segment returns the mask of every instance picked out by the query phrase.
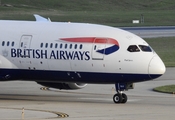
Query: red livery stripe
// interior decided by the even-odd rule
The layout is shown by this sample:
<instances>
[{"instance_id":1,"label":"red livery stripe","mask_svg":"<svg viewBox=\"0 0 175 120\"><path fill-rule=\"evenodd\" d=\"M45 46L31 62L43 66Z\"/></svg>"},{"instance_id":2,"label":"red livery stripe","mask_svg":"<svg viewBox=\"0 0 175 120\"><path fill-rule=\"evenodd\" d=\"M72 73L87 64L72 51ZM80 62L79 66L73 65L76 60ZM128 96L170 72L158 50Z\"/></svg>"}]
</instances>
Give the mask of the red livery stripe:
<instances>
[{"instance_id":1,"label":"red livery stripe","mask_svg":"<svg viewBox=\"0 0 175 120\"><path fill-rule=\"evenodd\" d=\"M80 37L76 38L62 38L60 39L66 41L70 42L74 42L87 43L101 43L110 44L114 44L118 46L119 46L119 42L118 44L117 40L110 38L103 38L89 37Z\"/></svg>"}]
</instances>

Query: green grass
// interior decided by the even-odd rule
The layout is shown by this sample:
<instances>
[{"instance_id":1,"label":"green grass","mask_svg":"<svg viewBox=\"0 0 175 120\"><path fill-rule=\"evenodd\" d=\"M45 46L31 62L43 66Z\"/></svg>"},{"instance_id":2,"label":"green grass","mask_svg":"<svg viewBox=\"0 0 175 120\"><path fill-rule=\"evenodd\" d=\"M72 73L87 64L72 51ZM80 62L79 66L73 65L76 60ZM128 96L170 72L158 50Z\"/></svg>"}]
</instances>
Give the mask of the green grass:
<instances>
[{"instance_id":1,"label":"green grass","mask_svg":"<svg viewBox=\"0 0 175 120\"><path fill-rule=\"evenodd\" d=\"M157 87L153 89L154 91L166 93L175 94L175 85L165 85L167 86L163 86Z\"/></svg>"},{"instance_id":2,"label":"green grass","mask_svg":"<svg viewBox=\"0 0 175 120\"><path fill-rule=\"evenodd\" d=\"M167 67L175 67L175 37L166 37L164 38L149 38L145 39L156 52L162 59L166 66Z\"/></svg>"},{"instance_id":3,"label":"green grass","mask_svg":"<svg viewBox=\"0 0 175 120\"><path fill-rule=\"evenodd\" d=\"M95 23L108 25L113 26L152 26L175 25L175 1L171 0L131 0L94 0L89 1L87 0L33 0L1 0L2 4L9 4L14 7L8 7L0 6L0 19L4 19L27 20L34 20L34 17L32 16L34 13L39 14L45 17L50 17L52 21L67 21L76 22ZM145 24L132 24L132 19L136 19L140 20L141 14L143 14L145 19Z\"/></svg>"},{"instance_id":4,"label":"green grass","mask_svg":"<svg viewBox=\"0 0 175 120\"><path fill-rule=\"evenodd\" d=\"M11 4L15 6L20 6L27 5L30 7L36 7L40 9L57 9L67 11L106 11L110 10L111 11L117 11L115 10L121 11L140 10L160 10L160 8L166 10L174 9L174 5L175 1L169 0L153 0L155 1L149 0L119 0L121 1L113 0L93 0L89 1L85 0L47 0L1 0L2 2L2 4Z\"/></svg>"}]
</instances>

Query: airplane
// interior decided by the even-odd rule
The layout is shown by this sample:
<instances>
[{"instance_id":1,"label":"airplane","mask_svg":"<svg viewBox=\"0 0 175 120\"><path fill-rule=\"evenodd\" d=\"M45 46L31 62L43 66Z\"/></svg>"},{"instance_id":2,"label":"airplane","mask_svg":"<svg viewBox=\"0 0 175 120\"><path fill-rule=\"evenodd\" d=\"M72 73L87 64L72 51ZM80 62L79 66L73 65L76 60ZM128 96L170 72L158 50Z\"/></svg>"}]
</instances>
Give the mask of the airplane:
<instances>
[{"instance_id":1,"label":"airplane","mask_svg":"<svg viewBox=\"0 0 175 120\"><path fill-rule=\"evenodd\" d=\"M128 99L127 95L122 92L134 88L134 83L151 80L160 77L165 73L166 69L164 64L160 58L156 53L149 45L148 43L138 36L130 32L113 27L103 25L84 23L58 22L52 22L51 20L38 15L34 14L36 21L0 20L0 81L11 81L15 80L30 81L34 81L41 85L53 88L71 90L84 88L88 84L115 84L116 93L113 97L114 103L126 103Z\"/></svg>"}]
</instances>

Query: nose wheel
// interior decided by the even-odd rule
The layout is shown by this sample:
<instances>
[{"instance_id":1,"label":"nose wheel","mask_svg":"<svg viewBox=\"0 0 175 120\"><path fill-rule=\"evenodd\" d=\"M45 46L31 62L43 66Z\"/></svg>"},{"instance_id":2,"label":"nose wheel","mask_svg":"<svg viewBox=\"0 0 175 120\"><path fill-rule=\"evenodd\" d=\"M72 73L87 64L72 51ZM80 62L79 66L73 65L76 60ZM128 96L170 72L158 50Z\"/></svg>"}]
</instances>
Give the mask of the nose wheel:
<instances>
[{"instance_id":1,"label":"nose wheel","mask_svg":"<svg viewBox=\"0 0 175 120\"><path fill-rule=\"evenodd\" d=\"M114 103L126 103L128 98L127 99L127 95L124 93L121 92L127 90L128 86L127 88L128 84L124 83L117 83L115 84L116 92L117 92L113 97L113 98Z\"/></svg>"},{"instance_id":2,"label":"nose wheel","mask_svg":"<svg viewBox=\"0 0 175 120\"><path fill-rule=\"evenodd\" d=\"M113 96L113 99L114 103L126 103L127 101L127 95L124 93L119 93L119 92Z\"/></svg>"}]
</instances>

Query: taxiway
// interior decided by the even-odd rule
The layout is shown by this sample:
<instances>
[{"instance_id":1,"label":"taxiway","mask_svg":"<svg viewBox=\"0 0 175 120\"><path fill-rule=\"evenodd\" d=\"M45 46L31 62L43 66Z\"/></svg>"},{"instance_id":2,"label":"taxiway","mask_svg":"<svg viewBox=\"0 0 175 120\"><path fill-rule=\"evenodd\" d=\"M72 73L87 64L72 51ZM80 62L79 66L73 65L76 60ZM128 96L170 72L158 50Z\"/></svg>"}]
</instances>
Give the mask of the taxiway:
<instances>
[{"instance_id":1,"label":"taxiway","mask_svg":"<svg viewBox=\"0 0 175 120\"><path fill-rule=\"evenodd\" d=\"M64 118L66 120L107 120L141 120L139 119L146 120L156 119L163 120L165 119L172 120L175 118L174 110L175 111L175 94L167 94L155 92L152 91L153 88L159 86L173 84L175 83L175 78L174 74L175 68L167 68L167 72L163 76L156 80L138 83L135 84L135 89L125 92L128 96L128 102L125 104L114 104L112 100L113 95L115 94L114 85L89 85L84 89L69 91L62 91L55 89L47 89L41 90L41 86L34 82L23 82L19 81L9 82L0 82L0 120L17 120L22 119L22 110L24 107L24 120L39 120L50 119L55 120Z\"/></svg>"},{"instance_id":2,"label":"taxiway","mask_svg":"<svg viewBox=\"0 0 175 120\"><path fill-rule=\"evenodd\" d=\"M152 26L154 27L124 27L120 28L123 29L133 33L143 38L150 38L165 37L175 37L175 26L162 26L156 27Z\"/></svg>"}]
</instances>

